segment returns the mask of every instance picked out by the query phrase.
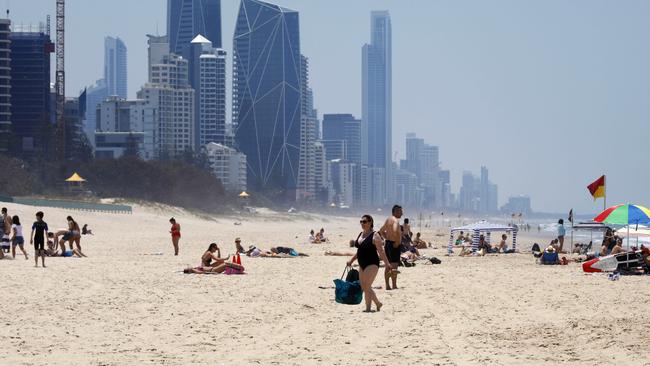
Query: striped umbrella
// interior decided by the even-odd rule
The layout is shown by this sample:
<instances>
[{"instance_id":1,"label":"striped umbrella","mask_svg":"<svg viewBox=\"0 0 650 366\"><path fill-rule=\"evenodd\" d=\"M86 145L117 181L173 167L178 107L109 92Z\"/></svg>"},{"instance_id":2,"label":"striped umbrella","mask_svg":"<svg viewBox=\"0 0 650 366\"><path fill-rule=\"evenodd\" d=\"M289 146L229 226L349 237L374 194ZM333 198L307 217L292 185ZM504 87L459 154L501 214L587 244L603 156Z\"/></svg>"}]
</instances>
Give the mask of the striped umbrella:
<instances>
[{"instance_id":1,"label":"striped umbrella","mask_svg":"<svg viewBox=\"0 0 650 366\"><path fill-rule=\"evenodd\" d=\"M608 224L619 225L626 225L645 224L650 223L650 209L638 205L623 204L614 206L607 209L594 218L594 221Z\"/></svg>"},{"instance_id":2,"label":"striped umbrella","mask_svg":"<svg viewBox=\"0 0 650 366\"><path fill-rule=\"evenodd\" d=\"M650 209L638 205L622 204L620 205L614 206L607 209L597 216L593 221L615 225L627 225L628 234L627 238L628 248L629 246L629 229L630 225L646 224L650 223Z\"/></svg>"}]
</instances>

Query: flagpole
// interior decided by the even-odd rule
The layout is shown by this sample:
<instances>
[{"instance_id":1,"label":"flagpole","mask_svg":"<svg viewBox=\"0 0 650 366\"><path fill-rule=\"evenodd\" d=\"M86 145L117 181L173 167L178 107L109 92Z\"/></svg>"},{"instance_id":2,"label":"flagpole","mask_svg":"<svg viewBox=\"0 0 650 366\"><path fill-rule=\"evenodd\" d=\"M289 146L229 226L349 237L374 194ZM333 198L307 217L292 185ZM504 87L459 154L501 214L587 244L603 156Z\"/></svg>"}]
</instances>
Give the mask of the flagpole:
<instances>
[{"instance_id":1,"label":"flagpole","mask_svg":"<svg viewBox=\"0 0 650 366\"><path fill-rule=\"evenodd\" d=\"M574 224L575 218L574 220L575 215L573 211L573 209L571 209L571 242L570 249L572 254L573 252L573 240L574 228Z\"/></svg>"},{"instance_id":2,"label":"flagpole","mask_svg":"<svg viewBox=\"0 0 650 366\"><path fill-rule=\"evenodd\" d=\"M606 201L606 189L607 185L606 184L606 176L604 173L603 177L604 177L603 181L604 185L604 197L603 195L604 201L604 210L608 209L607 208Z\"/></svg>"}]
</instances>

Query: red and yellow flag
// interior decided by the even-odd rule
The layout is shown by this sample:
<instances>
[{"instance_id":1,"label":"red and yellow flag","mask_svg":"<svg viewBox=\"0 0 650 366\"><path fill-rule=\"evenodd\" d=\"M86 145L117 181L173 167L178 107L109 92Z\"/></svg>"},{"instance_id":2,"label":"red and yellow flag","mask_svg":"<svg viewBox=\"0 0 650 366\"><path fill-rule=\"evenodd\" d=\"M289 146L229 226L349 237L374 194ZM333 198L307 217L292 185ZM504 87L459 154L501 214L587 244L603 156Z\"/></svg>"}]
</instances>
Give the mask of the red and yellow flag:
<instances>
[{"instance_id":1,"label":"red and yellow flag","mask_svg":"<svg viewBox=\"0 0 650 366\"><path fill-rule=\"evenodd\" d=\"M605 196L605 175L603 175L587 187L590 193L594 198L595 199L600 198Z\"/></svg>"}]
</instances>

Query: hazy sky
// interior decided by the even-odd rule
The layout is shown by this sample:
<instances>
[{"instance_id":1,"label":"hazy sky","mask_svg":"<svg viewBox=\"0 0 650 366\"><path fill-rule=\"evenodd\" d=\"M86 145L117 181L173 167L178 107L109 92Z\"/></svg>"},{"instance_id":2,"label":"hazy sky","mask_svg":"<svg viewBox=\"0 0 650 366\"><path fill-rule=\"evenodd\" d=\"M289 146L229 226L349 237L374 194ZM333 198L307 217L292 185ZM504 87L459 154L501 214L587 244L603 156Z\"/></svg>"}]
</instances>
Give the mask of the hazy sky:
<instances>
[{"instance_id":1,"label":"hazy sky","mask_svg":"<svg viewBox=\"0 0 650 366\"><path fill-rule=\"evenodd\" d=\"M478 173L481 165L489 166L491 179L499 185L500 205L509 195L530 194L535 211L567 212L572 207L579 213L594 212L602 208L602 199L594 204L585 186L605 172L608 176L608 203L633 202L650 206L650 162L648 150L650 134L650 1L556 0L520 1L398 0L276 0L277 4L300 11L302 52L311 59L311 84L319 113L352 113L361 117L361 45L369 41L370 11L387 9L391 12L393 29L393 113L394 149L403 155L405 133L414 132L440 148L443 167L452 170L452 189L457 191L463 169ZM166 0L67 0L67 94L72 95L102 76L104 35L117 35L125 41L129 54L129 95L133 97L146 78L146 33L165 33ZM44 21L46 14L54 14L54 0L6 0L15 24ZM238 0L222 0L223 44L230 54Z\"/></svg>"}]
</instances>

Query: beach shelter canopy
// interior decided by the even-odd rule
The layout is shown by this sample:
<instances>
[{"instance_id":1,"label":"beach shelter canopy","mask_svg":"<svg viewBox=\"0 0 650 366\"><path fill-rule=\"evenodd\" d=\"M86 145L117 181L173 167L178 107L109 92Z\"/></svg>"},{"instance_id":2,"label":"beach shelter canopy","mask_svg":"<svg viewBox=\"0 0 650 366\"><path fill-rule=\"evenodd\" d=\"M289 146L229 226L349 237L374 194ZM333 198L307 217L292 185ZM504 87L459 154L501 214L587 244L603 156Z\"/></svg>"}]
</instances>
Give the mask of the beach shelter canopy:
<instances>
[{"instance_id":1,"label":"beach shelter canopy","mask_svg":"<svg viewBox=\"0 0 650 366\"><path fill-rule=\"evenodd\" d=\"M487 242L490 243L490 236L491 232L503 232L512 233L512 248L516 250L516 240L518 229L517 227L500 224L495 224L483 221L477 223L453 228L450 231L450 239L448 245L448 252L450 255L453 251L453 246L454 234L461 231L468 233L472 233L472 250L477 252L478 248L480 235L485 233Z\"/></svg>"},{"instance_id":2,"label":"beach shelter canopy","mask_svg":"<svg viewBox=\"0 0 650 366\"><path fill-rule=\"evenodd\" d=\"M86 180L80 176L80 175L75 172L74 174L67 179L66 178L66 182L70 182L77 183L85 182Z\"/></svg>"},{"instance_id":3,"label":"beach shelter canopy","mask_svg":"<svg viewBox=\"0 0 650 366\"><path fill-rule=\"evenodd\" d=\"M572 226L572 229L578 231L605 231L610 227L602 223L590 221L586 222L581 222L576 224Z\"/></svg>"},{"instance_id":4,"label":"beach shelter canopy","mask_svg":"<svg viewBox=\"0 0 650 366\"><path fill-rule=\"evenodd\" d=\"M238 196L242 198L246 198L250 196L246 191L242 191Z\"/></svg>"},{"instance_id":5,"label":"beach shelter canopy","mask_svg":"<svg viewBox=\"0 0 650 366\"><path fill-rule=\"evenodd\" d=\"M458 227L452 228L451 231L454 232L462 231L467 232L472 232L477 230L481 232L488 232L499 231L510 232L518 230L518 229L512 226L505 225L501 224L494 224L482 221L477 223Z\"/></svg>"}]
</instances>

